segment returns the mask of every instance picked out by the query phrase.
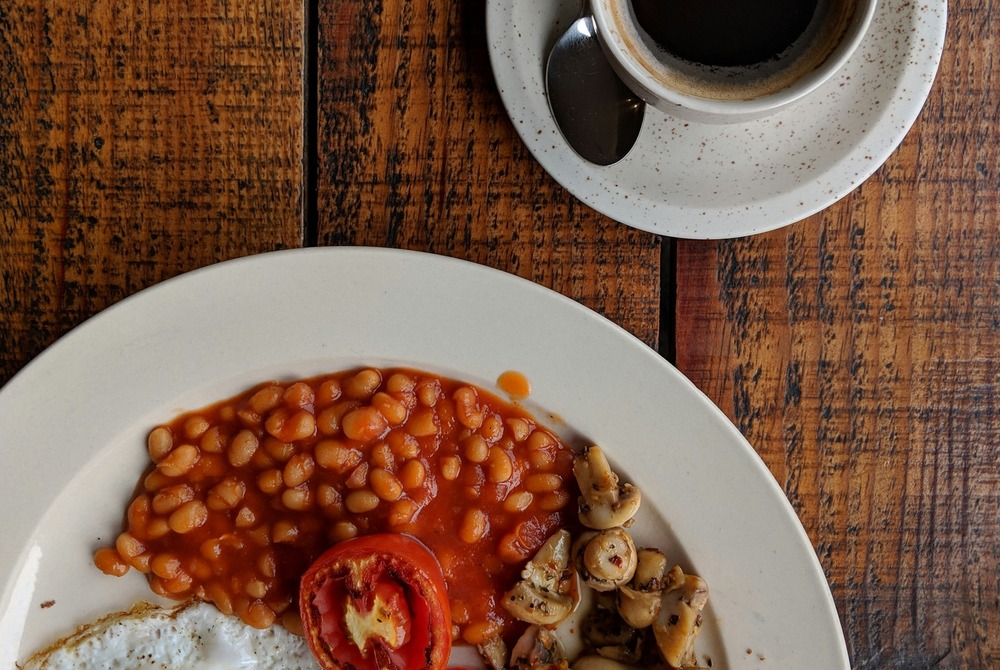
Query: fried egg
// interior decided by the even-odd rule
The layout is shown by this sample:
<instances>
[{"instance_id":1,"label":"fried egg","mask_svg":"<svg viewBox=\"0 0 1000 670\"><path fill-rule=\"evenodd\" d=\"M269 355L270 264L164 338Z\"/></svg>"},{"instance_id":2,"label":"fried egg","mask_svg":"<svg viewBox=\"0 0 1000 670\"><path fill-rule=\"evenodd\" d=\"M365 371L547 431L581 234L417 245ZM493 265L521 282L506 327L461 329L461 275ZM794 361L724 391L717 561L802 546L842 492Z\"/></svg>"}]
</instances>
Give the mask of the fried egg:
<instances>
[{"instance_id":1,"label":"fried egg","mask_svg":"<svg viewBox=\"0 0 1000 670\"><path fill-rule=\"evenodd\" d=\"M128 611L106 616L29 658L21 667L25 670L160 668L208 669L212 670L266 668L293 670L310 670L319 668L304 638L296 636L279 625L260 630L250 627L235 617L225 615L212 605L198 602L165 609L142 602Z\"/></svg>"}]
</instances>

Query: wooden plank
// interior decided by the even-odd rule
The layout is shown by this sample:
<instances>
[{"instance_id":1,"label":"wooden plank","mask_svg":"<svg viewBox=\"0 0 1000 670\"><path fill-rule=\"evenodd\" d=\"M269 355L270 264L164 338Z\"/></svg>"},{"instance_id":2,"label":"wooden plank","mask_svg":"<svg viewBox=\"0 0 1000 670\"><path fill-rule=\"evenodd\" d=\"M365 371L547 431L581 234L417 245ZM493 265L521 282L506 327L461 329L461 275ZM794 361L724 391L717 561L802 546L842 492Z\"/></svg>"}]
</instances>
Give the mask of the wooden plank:
<instances>
[{"instance_id":1,"label":"wooden plank","mask_svg":"<svg viewBox=\"0 0 1000 670\"><path fill-rule=\"evenodd\" d=\"M0 12L0 235L0 384L65 330L116 301L162 279L225 258L302 243L302 58L303 13L298 3L211 1L122 3L109 0L58 0L44 3L5 3Z\"/></svg>"},{"instance_id":2,"label":"wooden plank","mask_svg":"<svg viewBox=\"0 0 1000 670\"><path fill-rule=\"evenodd\" d=\"M491 74L486 47L484 5L478 1L319 0L318 127L318 235L320 243L401 247L460 257L508 271L553 288L601 312L655 347L658 335L660 239L613 222L582 205L543 171L520 141L504 111Z\"/></svg>"},{"instance_id":3,"label":"wooden plank","mask_svg":"<svg viewBox=\"0 0 1000 670\"><path fill-rule=\"evenodd\" d=\"M889 162L857 191L827 211L781 231L749 239L713 243L683 242L678 244L677 365L726 412L757 449L799 513L829 577L856 668L1000 668L1000 471L996 450L1000 434L1000 146L996 132L1000 116L996 103L1000 73L992 65L1000 25L988 6L963 8L952 16L948 44L935 90L915 128Z\"/></svg>"}]
</instances>

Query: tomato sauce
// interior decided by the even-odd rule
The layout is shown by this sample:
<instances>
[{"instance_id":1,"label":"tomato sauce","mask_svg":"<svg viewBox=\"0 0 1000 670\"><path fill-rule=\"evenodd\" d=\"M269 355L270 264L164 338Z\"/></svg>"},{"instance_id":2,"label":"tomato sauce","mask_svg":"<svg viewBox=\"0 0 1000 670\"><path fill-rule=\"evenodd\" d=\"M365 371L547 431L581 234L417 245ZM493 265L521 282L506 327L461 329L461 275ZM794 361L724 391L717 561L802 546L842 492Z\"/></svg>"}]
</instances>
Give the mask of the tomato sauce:
<instances>
[{"instance_id":1,"label":"tomato sauce","mask_svg":"<svg viewBox=\"0 0 1000 670\"><path fill-rule=\"evenodd\" d=\"M455 639L475 644L501 633L509 638L522 628L500 605L502 594L514 584L524 564L553 531L574 524L576 491L570 448L522 409L472 385L417 370L367 368L293 382L270 382L198 411L185 414L151 431L148 442L152 464L140 481L128 510L127 524L113 546L98 550L94 562L108 574L122 574L131 567L147 574L153 591L175 599L202 598L260 628L279 622L294 630L300 625L294 605L303 573L320 554L340 540L381 532L411 533L427 545L440 563L447 583Z\"/></svg>"}]
</instances>

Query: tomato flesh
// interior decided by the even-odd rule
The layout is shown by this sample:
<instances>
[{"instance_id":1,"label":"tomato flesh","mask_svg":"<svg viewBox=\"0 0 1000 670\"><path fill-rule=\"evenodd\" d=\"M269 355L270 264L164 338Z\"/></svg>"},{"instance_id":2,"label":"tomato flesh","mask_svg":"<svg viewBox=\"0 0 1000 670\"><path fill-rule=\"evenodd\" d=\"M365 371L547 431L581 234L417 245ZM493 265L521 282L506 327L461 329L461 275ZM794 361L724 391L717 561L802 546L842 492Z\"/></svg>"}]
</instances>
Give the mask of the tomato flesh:
<instances>
[{"instance_id":1,"label":"tomato flesh","mask_svg":"<svg viewBox=\"0 0 1000 670\"><path fill-rule=\"evenodd\" d=\"M299 603L305 634L312 650L324 668L370 668L408 670L420 668L445 668L450 655L451 641L451 622L444 576L435 557L422 543L408 536L395 534L375 534L341 542L322 555L303 576Z\"/></svg>"}]
</instances>

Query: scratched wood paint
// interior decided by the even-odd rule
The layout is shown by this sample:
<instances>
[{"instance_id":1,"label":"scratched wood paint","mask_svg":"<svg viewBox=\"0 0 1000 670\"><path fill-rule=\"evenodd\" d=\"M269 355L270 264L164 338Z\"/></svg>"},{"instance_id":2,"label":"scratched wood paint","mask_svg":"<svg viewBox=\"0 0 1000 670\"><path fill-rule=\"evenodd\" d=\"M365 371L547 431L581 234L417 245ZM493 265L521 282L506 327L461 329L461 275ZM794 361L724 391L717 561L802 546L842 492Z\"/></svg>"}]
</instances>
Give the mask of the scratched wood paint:
<instances>
[{"instance_id":1,"label":"scratched wood paint","mask_svg":"<svg viewBox=\"0 0 1000 670\"><path fill-rule=\"evenodd\" d=\"M520 141L504 111L491 75L486 45L483 2L434 0L391 2L319 0L318 129L318 236L320 244L353 244L402 247L461 257L508 271L553 288L601 312L654 347L658 340L660 281L660 238L618 225L578 202L543 171Z\"/></svg>"},{"instance_id":2,"label":"scratched wood paint","mask_svg":"<svg viewBox=\"0 0 1000 670\"><path fill-rule=\"evenodd\" d=\"M0 384L60 334L108 305L162 279L224 258L302 244L302 9L295 3L193 1L125 3L108 0L58 0L44 3L4 2L0 10L0 301Z\"/></svg>"},{"instance_id":3,"label":"scratched wood paint","mask_svg":"<svg viewBox=\"0 0 1000 670\"><path fill-rule=\"evenodd\" d=\"M677 361L680 368L719 405L756 447L801 516L831 582L856 668L1000 668L1000 368L1000 143L997 138L999 73L989 65L999 25L981 5L956 16L936 88L917 126L887 164L858 191L824 213L784 230L751 239L713 243L682 242L678 246Z\"/></svg>"}]
</instances>

